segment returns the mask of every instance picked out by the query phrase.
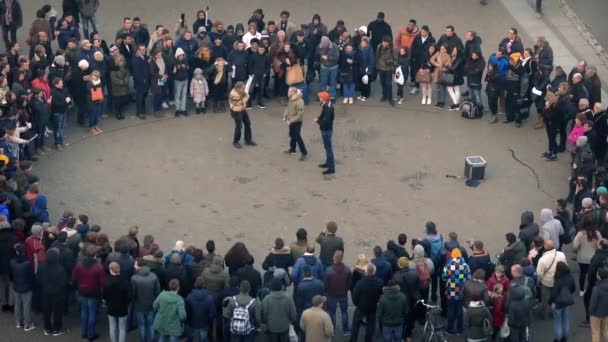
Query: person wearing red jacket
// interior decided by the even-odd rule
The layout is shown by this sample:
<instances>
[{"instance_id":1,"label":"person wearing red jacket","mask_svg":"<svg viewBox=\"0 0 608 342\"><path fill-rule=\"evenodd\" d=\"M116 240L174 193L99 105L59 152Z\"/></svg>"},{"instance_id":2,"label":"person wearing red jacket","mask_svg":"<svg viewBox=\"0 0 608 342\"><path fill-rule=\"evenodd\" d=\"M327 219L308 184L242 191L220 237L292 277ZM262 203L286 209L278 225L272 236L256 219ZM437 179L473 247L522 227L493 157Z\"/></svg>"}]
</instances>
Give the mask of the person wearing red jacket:
<instances>
[{"instance_id":1,"label":"person wearing red jacket","mask_svg":"<svg viewBox=\"0 0 608 342\"><path fill-rule=\"evenodd\" d=\"M45 262L46 258L46 248L42 242L43 228L41 225L33 225L31 229L31 235L25 240L26 252L26 256L29 261L33 264L34 268L34 273L37 273L38 269L41 264Z\"/></svg>"},{"instance_id":2,"label":"person wearing red jacket","mask_svg":"<svg viewBox=\"0 0 608 342\"><path fill-rule=\"evenodd\" d=\"M81 333L81 337L90 341L95 340L98 336L95 331L97 319L97 313L106 279L105 270L95 257L95 250L94 246L89 246L84 252L82 258L74 268L72 274L72 282L78 290L80 305Z\"/></svg>"}]
</instances>

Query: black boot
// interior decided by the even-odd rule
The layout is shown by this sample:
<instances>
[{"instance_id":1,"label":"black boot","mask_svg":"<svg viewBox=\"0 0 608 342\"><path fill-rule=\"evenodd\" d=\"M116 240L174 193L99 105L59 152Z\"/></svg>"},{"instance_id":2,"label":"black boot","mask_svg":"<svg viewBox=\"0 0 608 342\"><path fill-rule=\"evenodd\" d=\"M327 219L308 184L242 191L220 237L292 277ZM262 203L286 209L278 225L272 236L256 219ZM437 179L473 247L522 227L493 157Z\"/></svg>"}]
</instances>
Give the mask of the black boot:
<instances>
[{"instance_id":1,"label":"black boot","mask_svg":"<svg viewBox=\"0 0 608 342\"><path fill-rule=\"evenodd\" d=\"M200 108L200 110L202 113L206 113L206 106L202 106L204 107Z\"/></svg>"},{"instance_id":2,"label":"black boot","mask_svg":"<svg viewBox=\"0 0 608 342\"><path fill-rule=\"evenodd\" d=\"M196 114L200 114L200 108L196 107Z\"/></svg>"}]
</instances>

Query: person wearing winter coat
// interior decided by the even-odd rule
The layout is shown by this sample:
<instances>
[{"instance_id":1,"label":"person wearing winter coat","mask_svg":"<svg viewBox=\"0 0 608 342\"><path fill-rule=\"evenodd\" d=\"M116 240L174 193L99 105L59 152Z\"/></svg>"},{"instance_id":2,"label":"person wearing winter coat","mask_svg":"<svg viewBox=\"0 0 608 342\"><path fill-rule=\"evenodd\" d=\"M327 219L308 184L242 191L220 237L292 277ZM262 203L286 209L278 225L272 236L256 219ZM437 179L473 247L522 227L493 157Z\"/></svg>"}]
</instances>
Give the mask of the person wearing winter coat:
<instances>
[{"instance_id":1,"label":"person wearing winter coat","mask_svg":"<svg viewBox=\"0 0 608 342\"><path fill-rule=\"evenodd\" d=\"M206 268L203 272L201 276L205 283L207 291L215 298L219 295L220 291L228 286L229 275L222 269L223 261L222 256L216 255L213 260L210 266Z\"/></svg>"},{"instance_id":2,"label":"person wearing winter coat","mask_svg":"<svg viewBox=\"0 0 608 342\"><path fill-rule=\"evenodd\" d=\"M385 15L383 12L379 12L375 20L371 21L367 26L368 32L368 36L370 37L372 50L373 48L374 52L380 44L385 36L393 37L392 29L390 25L385 20Z\"/></svg>"},{"instance_id":3,"label":"person wearing winter coat","mask_svg":"<svg viewBox=\"0 0 608 342\"><path fill-rule=\"evenodd\" d=\"M554 59L552 47L549 44L544 36L540 36L536 38L536 43L533 48L533 53L535 58L538 62L540 68L549 75L553 69L553 59Z\"/></svg>"},{"instance_id":4,"label":"person wearing winter coat","mask_svg":"<svg viewBox=\"0 0 608 342\"><path fill-rule=\"evenodd\" d=\"M244 266L240 267L234 274L240 281L245 280L249 281L250 287L250 295L253 297L257 296L259 290L262 285L262 280L261 273L253 267L254 262L254 258L251 256L246 256L244 262Z\"/></svg>"},{"instance_id":5,"label":"person wearing winter coat","mask_svg":"<svg viewBox=\"0 0 608 342\"><path fill-rule=\"evenodd\" d=\"M539 261L537 268L537 275L538 279L541 284L541 303L542 309L541 314L546 318L550 307L549 302L551 291L555 284L554 280L555 276L557 263L562 262L567 263L566 258L564 254L556 249L553 241L549 240L545 240L544 245L545 251Z\"/></svg>"},{"instance_id":6,"label":"person wearing winter coat","mask_svg":"<svg viewBox=\"0 0 608 342\"><path fill-rule=\"evenodd\" d=\"M486 275L484 269L478 269L473 273L472 278L466 281L463 287L462 295L463 299L463 307L467 310L471 301L482 300L486 306L491 305L490 293L486 279Z\"/></svg>"},{"instance_id":7,"label":"person wearing winter coat","mask_svg":"<svg viewBox=\"0 0 608 342\"><path fill-rule=\"evenodd\" d=\"M146 119L145 100L153 78L150 72L150 64L146 55L145 46L141 45L137 47L137 51L132 59L132 73L134 85L136 93L136 116L142 120Z\"/></svg>"},{"instance_id":8,"label":"person wearing winter coat","mask_svg":"<svg viewBox=\"0 0 608 342\"><path fill-rule=\"evenodd\" d=\"M299 321L299 327L304 333L306 340L322 342L330 342L334 334L334 326L328 314L323 309L327 299L321 295L317 295L312 298L312 306L303 312Z\"/></svg>"},{"instance_id":9,"label":"person wearing winter coat","mask_svg":"<svg viewBox=\"0 0 608 342\"><path fill-rule=\"evenodd\" d=\"M415 85L415 89L410 90L410 94L413 95L416 93L416 89L420 86L419 82L415 81L415 76L421 67L426 67L428 70L428 61L430 57L428 54L430 46L435 46L436 41L427 25L423 25L420 29L420 33L414 39L411 47L410 60L410 74L414 75L413 79Z\"/></svg>"},{"instance_id":10,"label":"person wearing winter coat","mask_svg":"<svg viewBox=\"0 0 608 342\"><path fill-rule=\"evenodd\" d=\"M403 77L403 84L397 84L397 94L398 104L402 104L405 100L404 96L404 92L403 90L407 81L408 75L410 74L409 70L410 64L410 55L409 51L407 47L403 48L398 49L397 65L401 70L401 76L396 73L395 78Z\"/></svg>"},{"instance_id":11,"label":"person wearing winter coat","mask_svg":"<svg viewBox=\"0 0 608 342\"><path fill-rule=\"evenodd\" d=\"M383 294L380 297L378 304L378 316L379 322L382 328L382 334L384 338L384 341L391 342L393 341L398 342L402 341L403 337L403 325L410 309L405 295L400 291L400 287L394 280L390 280L382 289Z\"/></svg>"},{"instance_id":12,"label":"person wearing winter coat","mask_svg":"<svg viewBox=\"0 0 608 342\"><path fill-rule=\"evenodd\" d=\"M500 261L506 270L510 270L511 265L519 263L521 260L527 256L527 250L524 244L521 240L517 240L516 235L512 233L508 233L505 235L507 242L507 246L504 247L503 252L500 257Z\"/></svg>"},{"instance_id":13,"label":"person wearing winter coat","mask_svg":"<svg viewBox=\"0 0 608 342\"><path fill-rule=\"evenodd\" d=\"M193 61L195 57L195 53L198 51L199 47L197 40L193 38L192 32L187 31L179 37L175 43L175 48L181 48L186 55L188 61Z\"/></svg>"},{"instance_id":14,"label":"person wearing winter coat","mask_svg":"<svg viewBox=\"0 0 608 342\"><path fill-rule=\"evenodd\" d=\"M60 151L64 149L64 136L63 136L65 121L68 109L72 101L67 89L64 88L64 80L60 78L55 78L53 81L53 87L51 91L51 111L52 111L54 127L53 126L55 148Z\"/></svg>"},{"instance_id":15,"label":"person wearing winter coat","mask_svg":"<svg viewBox=\"0 0 608 342\"><path fill-rule=\"evenodd\" d=\"M0 24L2 27L2 32L3 40L5 44L5 48L8 50L11 43L16 42L17 31L23 24L23 15L21 5L19 0L4 0L0 2Z\"/></svg>"},{"instance_id":16,"label":"person wearing winter coat","mask_svg":"<svg viewBox=\"0 0 608 342\"><path fill-rule=\"evenodd\" d=\"M275 246L271 249L269 253L264 260L262 264L262 269L267 271L272 270L279 268L284 269L286 273L289 273L289 267L293 266L294 263L292 257L290 249L284 245L284 240L278 237L275 241Z\"/></svg>"},{"instance_id":17,"label":"person wearing winter coat","mask_svg":"<svg viewBox=\"0 0 608 342\"><path fill-rule=\"evenodd\" d=\"M184 300L178 293L180 289L180 281L176 279L172 279L169 283L168 290L163 291L155 300L153 304L153 308L155 312L154 324L153 325L156 332L158 332L160 341L169 341L167 340L177 341L184 331L184 323L187 317Z\"/></svg>"},{"instance_id":18,"label":"person wearing winter coat","mask_svg":"<svg viewBox=\"0 0 608 342\"><path fill-rule=\"evenodd\" d=\"M208 76L209 81L210 79L211 92L213 99L213 108L214 112L225 112L225 101L227 97L228 89L229 63L219 56L211 66L204 70L204 74Z\"/></svg>"},{"instance_id":19,"label":"person wearing winter coat","mask_svg":"<svg viewBox=\"0 0 608 342\"><path fill-rule=\"evenodd\" d=\"M354 342L358 341L359 331L363 322L365 322L365 341L371 342L375 331L377 314L378 302L382 294L383 282L375 276L376 268L371 262L365 268L364 278L358 281L352 293L352 300L356 308L353 318L350 341Z\"/></svg>"},{"instance_id":20,"label":"person wearing winter coat","mask_svg":"<svg viewBox=\"0 0 608 342\"><path fill-rule=\"evenodd\" d=\"M512 287L510 290L506 300L504 310L506 314L510 331L509 341L523 342L527 341L527 331L532 319L532 303L525 298L525 289L520 286L516 287Z\"/></svg>"},{"instance_id":21,"label":"person wearing winter coat","mask_svg":"<svg viewBox=\"0 0 608 342\"><path fill-rule=\"evenodd\" d=\"M81 337L91 340L95 339L99 336L95 332L97 320L97 313L106 279L105 271L102 265L95 259L94 252L94 246L89 246L84 252L80 260L73 270L72 275L72 283L78 291L80 304L81 318Z\"/></svg>"},{"instance_id":22,"label":"person wearing winter coat","mask_svg":"<svg viewBox=\"0 0 608 342\"><path fill-rule=\"evenodd\" d=\"M175 52L175 62L171 70L174 86L174 92L176 109L175 116L183 115L187 116L188 114L186 110L187 98L189 68L185 53L182 48L177 48ZM197 114L201 112L197 106Z\"/></svg>"},{"instance_id":23,"label":"person wearing winter coat","mask_svg":"<svg viewBox=\"0 0 608 342\"><path fill-rule=\"evenodd\" d=\"M374 50L369 45L369 38L365 36L362 38L356 54L357 68L356 78L361 94L357 100L364 101L371 95L371 83L375 74L376 63L375 59ZM362 81L365 76L367 81Z\"/></svg>"},{"instance_id":24,"label":"person wearing winter coat","mask_svg":"<svg viewBox=\"0 0 608 342\"><path fill-rule=\"evenodd\" d=\"M447 73L451 72L449 68L451 67L452 63L452 57L448 50L447 45L441 45L438 52L433 55L429 61L429 62L434 68L432 78L437 81L436 85L438 98L437 98L435 107L438 108L443 109L445 106L446 97L447 93L447 86L438 82L440 78L440 73Z\"/></svg>"},{"instance_id":25,"label":"person wearing winter coat","mask_svg":"<svg viewBox=\"0 0 608 342\"><path fill-rule=\"evenodd\" d=\"M190 84L190 93L193 99L195 105L196 113L198 114L206 112L206 108L205 104L206 102L206 98L209 93L209 88L206 80L201 69L198 68L194 70L193 77Z\"/></svg>"},{"instance_id":26,"label":"person wearing winter coat","mask_svg":"<svg viewBox=\"0 0 608 342\"><path fill-rule=\"evenodd\" d=\"M323 91L328 91L331 99L335 99L336 93L336 83L339 66L338 67L339 59L339 50L336 44L332 43L327 36L323 36L315 50L315 61L318 61L320 68L320 73L319 75L321 84L320 89Z\"/></svg>"},{"instance_id":27,"label":"person wearing winter coat","mask_svg":"<svg viewBox=\"0 0 608 342\"><path fill-rule=\"evenodd\" d=\"M10 267L9 278L12 284L12 288L14 299L14 316L17 324L17 328L23 328L26 332L34 329L38 326L32 320L31 310L32 306L32 295L35 285L35 280L33 264L26 258L26 247L22 244L15 245L15 255L10 261Z\"/></svg>"},{"instance_id":28,"label":"person wearing winter coat","mask_svg":"<svg viewBox=\"0 0 608 342\"><path fill-rule=\"evenodd\" d=\"M521 216L521 223L519 227L520 230L518 236L519 240L523 243L528 252L531 248L532 242L535 237L539 235L540 230L538 226L534 221L534 214L529 211L524 211Z\"/></svg>"},{"instance_id":29,"label":"person wearing winter coat","mask_svg":"<svg viewBox=\"0 0 608 342\"><path fill-rule=\"evenodd\" d=\"M9 303L12 303L12 293L9 289L9 285L10 261L14 255L14 246L21 241L19 239L15 234L11 226L8 222L0 222L0 308L4 309L8 308Z\"/></svg>"},{"instance_id":30,"label":"person wearing winter coat","mask_svg":"<svg viewBox=\"0 0 608 342\"><path fill-rule=\"evenodd\" d=\"M352 44L348 44L345 48L340 55L339 70L343 88L344 99L343 103L353 104L355 91L354 67L355 59L355 54L354 49Z\"/></svg>"},{"instance_id":31,"label":"person wearing winter coat","mask_svg":"<svg viewBox=\"0 0 608 342\"><path fill-rule=\"evenodd\" d=\"M540 214L541 218L542 226L539 234L545 241L549 240L553 241L554 245L560 246L559 245L560 240L559 236L564 234L564 230L559 220L555 219L553 213L551 209L546 208L542 209Z\"/></svg>"},{"instance_id":32,"label":"person wearing winter coat","mask_svg":"<svg viewBox=\"0 0 608 342\"><path fill-rule=\"evenodd\" d=\"M455 29L453 25L448 25L445 29L445 33L441 36L437 42L437 46L447 45L449 52L453 51L454 48L458 49L460 54L463 52L464 46L460 37L455 33Z\"/></svg>"},{"instance_id":33,"label":"person wearing winter coat","mask_svg":"<svg viewBox=\"0 0 608 342\"><path fill-rule=\"evenodd\" d=\"M466 307L466 316L464 320L464 327L466 327L468 341L473 342L486 342L488 338L484 330L485 320L492 321L492 316L489 309L481 298L476 297L470 301Z\"/></svg>"},{"instance_id":34,"label":"person wearing winter coat","mask_svg":"<svg viewBox=\"0 0 608 342\"><path fill-rule=\"evenodd\" d=\"M246 82L249 74L248 71L248 55L245 50L245 44L242 42L236 42L236 48L230 51L227 58L228 63L232 66L231 79L232 80L231 84L235 84L239 81Z\"/></svg>"},{"instance_id":35,"label":"person wearing winter coat","mask_svg":"<svg viewBox=\"0 0 608 342\"><path fill-rule=\"evenodd\" d=\"M514 53L518 53L523 54L524 49L523 44L521 40L518 35L518 30L512 27L508 32L507 36L499 44L499 48L504 48L507 54L510 55Z\"/></svg>"},{"instance_id":36,"label":"person wearing winter coat","mask_svg":"<svg viewBox=\"0 0 608 342\"><path fill-rule=\"evenodd\" d=\"M608 335L604 327L607 323L606 320L608 317L608 271L604 268L600 268L597 273L597 277L600 281L593 287L589 309L590 322L591 328L592 342L600 342L602 338L607 339Z\"/></svg>"},{"instance_id":37,"label":"person wearing winter coat","mask_svg":"<svg viewBox=\"0 0 608 342\"><path fill-rule=\"evenodd\" d=\"M395 58L395 54L393 48L391 36L384 36L381 43L377 48L375 56L376 56L376 68L379 75L382 88L382 96L381 101L388 101L391 106L395 106L392 90L393 74L396 63Z\"/></svg>"},{"instance_id":38,"label":"person wearing winter coat","mask_svg":"<svg viewBox=\"0 0 608 342\"><path fill-rule=\"evenodd\" d=\"M60 49L66 50L69 41L73 38L80 40L81 38L78 27L75 26L73 22L71 23L65 19L61 19L58 24L55 34Z\"/></svg>"},{"instance_id":39,"label":"person wearing winter coat","mask_svg":"<svg viewBox=\"0 0 608 342\"><path fill-rule=\"evenodd\" d=\"M106 304L109 323L109 334L111 342L122 342L126 341L127 323L127 317L129 305L131 300L129 279L121 276L121 267L116 261L109 264L109 272L110 276L107 280L103 288L102 297Z\"/></svg>"},{"instance_id":40,"label":"person wearing winter coat","mask_svg":"<svg viewBox=\"0 0 608 342\"><path fill-rule=\"evenodd\" d=\"M586 67L584 82L586 89L587 87L588 92L589 108L594 108L596 103L601 103L601 96L602 90L601 92L602 87L600 78L597 74L597 67L590 65Z\"/></svg>"},{"instance_id":41,"label":"person wearing winter coat","mask_svg":"<svg viewBox=\"0 0 608 342\"><path fill-rule=\"evenodd\" d=\"M320 251L319 258L324 267L329 267L333 263L333 259L335 252L339 250L344 252L344 243L342 238L336 235L338 227L336 222L331 221L326 224L326 229L320 233L316 240L316 241L320 246Z\"/></svg>"},{"instance_id":42,"label":"person wearing winter coat","mask_svg":"<svg viewBox=\"0 0 608 342\"><path fill-rule=\"evenodd\" d=\"M94 135L97 135L103 132L99 127L99 123L102 112L102 105L104 97L103 94L103 85L101 79L101 73L97 70L93 70L89 76L87 83L88 97L89 113L89 117L88 122L89 132Z\"/></svg>"},{"instance_id":43,"label":"person wearing winter coat","mask_svg":"<svg viewBox=\"0 0 608 342\"><path fill-rule=\"evenodd\" d=\"M462 257L461 249L455 248L451 251L450 259L443 268L442 279L446 282L445 295L447 298L448 316L447 333L461 333L463 329L463 315L462 304L463 300L462 291L465 281L471 278L471 275L469 267Z\"/></svg>"},{"instance_id":44,"label":"person wearing winter coat","mask_svg":"<svg viewBox=\"0 0 608 342\"><path fill-rule=\"evenodd\" d=\"M131 278L131 297L133 304L133 309L137 318L140 340L145 342L154 340L154 332L153 323L154 319L153 302L161 292L160 282L157 276L151 272L149 267L145 265L142 259L138 259L135 265L136 272Z\"/></svg>"},{"instance_id":45,"label":"person wearing winter coat","mask_svg":"<svg viewBox=\"0 0 608 342\"><path fill-rule=\"evenodd\" d=\"M250 92L252 95L249 100L248 104L250 106L253 99L256 98L258 106L258 108L262 109L266 108L263 102L263 98L265 91L265 85L270 71L271 63L271 59L266 48L262 45L258 44L257 48L253 51L253 46L250 50L250 53L246 59L247 61L247 71L249 75L253 75L253 79L250 87ZM283 75L279 77L279 73L275 73L276 78L274 82L281 82L281 77L284 85L284 70L281 71ZM293 52L289 54L291 58L286 57L287 55L282 50L283 62L287 59L293 60ZM237 44L237 49L240 49L240 44ZM281 64L281 68L283 68L283 64Z\"/></svg>"},{"instance_id":46,"label":"person wearing winter coat","mask_svg":"<svg viewBox=\"0 0 608 342\"><path fill-rule=\"evenodd\" d=\"M601 234L596 230L594 220L592 217L587 216L583 219L581 228L575 236L572 245L573 250L576 254L576 259L579 265L579 289L581 297L585 291L585 283L590 262L593 256L599 248L599 243L602 238Z\"/></svg>"},{"instance_id":47,"label":"person wearing winter coat","mask_svg":"<svg viewBox=\"0 0 608 342\"><path fill-rule=\"evenodd\" d=\"M98 9L100 4L100 0L77 0L78 5L85 39L89 39L89 22L92 26L93 32L98 32L97 24L97 20L96 13Z\"/></svg>"},{"instance_id":48,"label":"person wearing winter coat","mask_svg":"<svg viewBox=\"0 0 608 342\"><path fill-rule=\"evenodd\" d=\"M274 279L271 284L271 290L270 294L266 296L262 302L261 311L261 323L266 325L268 335L271 341L284 341L288 339L289 333L289 327L291 323L295 326L297 317L295 305L293 299L284 291L280 280Z\"/></svg>"},{"instance_id":49,"label":"person wearing winter coat","mask_svg":"<svg viewBox=\"0 0 608 342\"><path fill-rule=\"evenodd\" d=\"M124 113L123 115L124 108L129 101L129 80L130 76L126 61L122 55L118 55L115 59L115 67L110 72L110 79L112 91L113 103L115 107L116 117L120 121L125 119Z\"/></svg>"},{"instance_id":50,"label":"person wearing winter coat","mask_svg":"<svg viewBox=\"0 0 608 342\"><path fill-rule=\"evenodd\" d=\"M47 124L51 116L51 109L49 99L40 88L33 88L33 97L30 102L31 115L33 128L34 133L38 134L35 140L34 145L37 154L41 155L45 154L44 138Z\"/></svg>"},{"instance_id":51,"label":"person wearing winter coat","mask_svg":"<svg viewBox=\"0 0 608 342\"><path fill-rule=\"evenodd\" d=\"M40 286L42 301L42 307L44 322L44 330L46 335L60 336L66 333L63 327L63 318L65 310L66 297L68 294L69 283L68 282L69 276L65 269L60 262L60 251L56 248L49 248L47 259L40 267L37 274L37 282Z\"/></svg>"},{"instance_id":52,"label":"person wearing winter coat","mask_svg":"<svg viewBox=\"0 0 608 342\"><path fill-rule=\"evenodd\" d=\"M554 331L554 339L558 341L568 340L570 332L570 311L569 307L574 304L574 295L576 288L574 279L566 263L561 261L556 263L556 268L554 280L554 286L552 287L549 299L549 303L553 309Z\"/></svg>"},{"instance_id":53,"label":"person wearing winter coat","mask_svg":"<svg viewBox=\"0 0 608 342\"><path fill-rule=\"evenodd\" d=\"M481 53L481 50L473 48L464 65L464 72L467 79L467 83L471 102L476 105L479 111L483 114L483 99L481 94L482 86L482 76L487 64Z\"/></svg>"},{"instance_id":54,"label":"person wearing winter coat","mask_svg":"<svg viewBox=\"0 0 608 342\"><path fill-rule=\"evenodd\" d=\"M234 87L230 92L229 97L229 101L231 116L235 122L235 126L233 138L233 146L240 149L243 146L240 144L242 127L244 126L244 136L245 144L251 146L256 146L255 142L252 140L251 123L249 116L246 110L249 98L249 94L245 90L245 83L241 82L237 82Z\"/></svg>"},{"instance_id":55,"label":"person wearing winter coat","mask_svg":"<svg viewBox=\"0 0 608 342\"><path fill-rule=\"evenodd\" d=\"M287 94L288 96L288 102L282 119L289 125L289 134L290 140L289 149L285 151L285 153L294 154L296 153L296 147L300 148L301 155L299 159L301 161L308 159L308 152L301 135L301 131L303 123L304 111L304 106L305 104L300 91L295 87L290 87ZM291 250L292 260L293 261L294 252ZM296 247L301 250L301 247L297 246Z\"/></svg>"},{"instance_id":56,"label":"person wearing winter coat","mask_svg":"<svg viewBox=\"0 0 608 342\"><path fill-rule=\"evenodd\" d=\"M398 260L398 265L399 269L393 276L392 280L399 286L401 291L405 296L407 300L407 307L409 308L403 329L403 338L407 338L412 336L412 332L414 327L414 323L416 318L414 309L416 302L421 298L421 287L420 278L415 269L411 269L410 266L412 263L407 257L400 257Z\"/></svg>"},{"instance_id":57,"label":"person wearing winter coat","mask_svg":"<svg viewBox=\"0 0 608 342\"><path fill-rule=\"evenodd\" d=\"M216 305L214 299L204 288L204 280L200 277L195 280L195 288L188 296L185 301L185 305L187 320L186 322L189 328L187 341L193 341L195 336L198 336L199 341L206 341L209 334L209 330L216 315Z\"/></svg>"},{"instance_id":58,"label":"person wearing winter coat","mask_svg":"<svg viewBox=\"0 0 608 342\"><path fill-rule=\"evenodd\" d=\"M208 18L207 17L207 12L202 10L198 10L196 15L197 19L193 22L192 27L192 32L198 32L199 28L203 27L207 30L211 31L211 30L213 26L213 22Z\"/></svg>"},{"instance_id":59,"label":"person wearing winter coat","mask_svg":"<svg viewBox=\"0 0 608 342\"><path fill-rule=\"evenodd\" d=\"M46 259L46 249L42 241L43 229L41 225L33 225L31 229L31 234L25 241L26 251L26 255L28 259L34 266L34 272L37 273L38 268ZM38 197L42 196L44 195L38 194L38 196L35 200L35 202L38 202ZM37 186L35 189L37 190Z\"/></svg>"},{"instance_id":60,"label":"person wearing winter coat","mask_svg":"<svg viewBox=\"0 0 608 342\"><path fill-rule=\"evenodd\" d=\"M324 272L324 267L319 259L314 255L315 249L314 245L310 245L306 247L306 251L302 257L298 258L295 263L293 267L292 274L292 280L296 286L304 277L303 272L303 268L306 266L310 266L312 274L316 279L322 279Z\"/></svg>"},{"instance_id":61,"label":"person wearing winter coat","mask_svg":"<svg viewBox=\"0 0 608 342\"><path fill-rule=\"evenodd\" d=\"M160 50L153 50L150 54L150 73L149 71L150 79L150 89L153 96L153 112L156 117L163 117L161 111L163 107L168 107L164 100L165 86L167 84L170 71L166 66Z\"/></svg>"},{"instance_id":62,"label":"person wearing winter coat","mask_svg":"<svg viewBox=\"0 0 608 342\"><path fill-rule=\"evenodd\" d=\"M343 252L338 250L334 253L333 264L327 268L323 278L325 293L328 299L327 306L333 325L336 326L336 314L338 305L340 306L342 321L342 330L345 334L349 334L348 315L348 293L352 279L352 272L343 262Z\"/></svg>"}]
</instances>

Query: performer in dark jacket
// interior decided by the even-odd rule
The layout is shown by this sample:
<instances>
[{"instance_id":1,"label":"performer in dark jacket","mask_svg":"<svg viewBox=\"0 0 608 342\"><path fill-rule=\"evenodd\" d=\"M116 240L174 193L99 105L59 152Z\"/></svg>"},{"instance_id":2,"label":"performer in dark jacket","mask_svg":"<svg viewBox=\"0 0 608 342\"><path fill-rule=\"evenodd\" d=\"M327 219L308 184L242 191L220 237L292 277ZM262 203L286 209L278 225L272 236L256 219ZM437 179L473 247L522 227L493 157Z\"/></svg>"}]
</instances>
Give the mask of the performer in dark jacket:
<instances>
[{"instance_id":1,"label":"performer in dark jacket","mask_svg":"<svg viewBox=\"0 0 608 342\"><path fill-rule=\"evenodd\" d=\"M318 95L322 108L321 114L315 120L319 126L326 154L326 162L318 166L327 169L322 172L324 175L335 174L335 166L334 157L331 139L332 139L334 115L334 108L330 101L330 96L328 92L319 92Z\"/></svg>"}]
</instances>

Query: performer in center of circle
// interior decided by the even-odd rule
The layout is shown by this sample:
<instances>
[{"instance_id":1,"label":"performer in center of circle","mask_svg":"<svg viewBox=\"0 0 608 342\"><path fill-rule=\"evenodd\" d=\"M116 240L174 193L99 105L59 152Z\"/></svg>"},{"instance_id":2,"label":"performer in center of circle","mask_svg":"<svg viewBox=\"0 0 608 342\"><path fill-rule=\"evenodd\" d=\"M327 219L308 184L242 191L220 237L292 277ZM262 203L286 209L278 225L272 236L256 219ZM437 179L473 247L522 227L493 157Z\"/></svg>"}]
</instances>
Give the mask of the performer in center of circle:
<instances>
[{"instance_id":1,"label":"performer in center of circle","mask_svg":"<svg viewBox=\"0 0 608 342\"><path fill-rule=\"evenodd\" d=\"M296 154L296 144L299 148L301 153L300 161L305 161L308 157L308 153L301 135L301 131L303 122L304 108L304 103L300 91L294 87L290 87L288 90L288 104L284 112L283 120L288 124L290 141L289 149L284 152L288 154Z\"/></svg>"},{"instance_id":2,"label":"performer in center of circle","mask_svg":"<svg viewBox=\"0 0 608 342\"><path fill-rule=\"evenodd\" d=\"M246 86L244 82L239 81L230 92L230 107L231 115L235 122L235 127L233 141L233 146L239 149L243 147L240 143L242 126L244 125L244 137L245 145L256 146L257 144L252 140L251 125L249 116L246 110L246 106L249 96L245 90Z\"/></svg>"},{"instance_id":3,"label":"performer in center of circle","mask_svg":"<svg viewBox=\"0 0 608 342\"><path fill-rule=\"evenodd\" d=\"M317 93L318 95L322 109L320 115L315 120L319 126L326 154L326 163L318 165L321 168L327 169L321 173L327 175L335 173L334 155L331 141L333 132L334 108L330 100L330 94L325 91Z\"/></svg>"}]
</instances>

